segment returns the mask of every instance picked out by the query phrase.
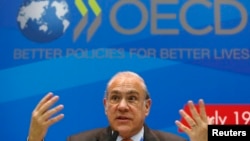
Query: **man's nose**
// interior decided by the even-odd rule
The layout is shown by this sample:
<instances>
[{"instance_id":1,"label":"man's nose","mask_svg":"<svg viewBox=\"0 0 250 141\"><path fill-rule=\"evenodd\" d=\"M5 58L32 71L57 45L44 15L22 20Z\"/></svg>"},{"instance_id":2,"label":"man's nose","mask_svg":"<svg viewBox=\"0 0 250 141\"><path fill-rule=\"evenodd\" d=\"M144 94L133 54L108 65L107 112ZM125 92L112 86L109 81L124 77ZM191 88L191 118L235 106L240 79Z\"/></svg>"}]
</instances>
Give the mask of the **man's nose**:
<instances>
[{"instance_id":1,"label":"man's nose","mask_svg":"<svg viewBox=\"0 0 250 141\"><path fill-rule=\"evenodd\" d=\"M128 104L126 100L126 99L123 98L119 103L118 105L118 109L121 110L128 109Z\"/></svg>"}]
</instances>

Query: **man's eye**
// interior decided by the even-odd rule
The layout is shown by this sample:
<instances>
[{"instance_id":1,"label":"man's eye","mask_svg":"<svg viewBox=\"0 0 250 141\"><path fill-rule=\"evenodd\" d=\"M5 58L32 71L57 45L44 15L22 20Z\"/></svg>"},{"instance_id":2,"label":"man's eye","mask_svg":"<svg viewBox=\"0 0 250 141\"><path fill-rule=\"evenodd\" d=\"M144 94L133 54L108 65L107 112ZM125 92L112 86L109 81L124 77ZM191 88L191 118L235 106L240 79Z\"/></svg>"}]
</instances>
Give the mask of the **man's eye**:
<instances>
[{"instance_id":1,"label":"man's eye","mask_svg":"<svg viewBox=\"0 0 250 141\"><path fill-rule=\"evenodd\" d=\"M131 96L127 99L130 101L136 101L137 99L137 97L133 96Z\"/></svg>"},{"instance_id":2,"label":"man's eye","mask_svg":"<svg viewBox=\"0 0 250 141\"><path fill-rule=\"evenodd\" d=\"M118 96L112 96L111 99L113 101L117 101L121 98Z\"/></svg>"}]
</instances>

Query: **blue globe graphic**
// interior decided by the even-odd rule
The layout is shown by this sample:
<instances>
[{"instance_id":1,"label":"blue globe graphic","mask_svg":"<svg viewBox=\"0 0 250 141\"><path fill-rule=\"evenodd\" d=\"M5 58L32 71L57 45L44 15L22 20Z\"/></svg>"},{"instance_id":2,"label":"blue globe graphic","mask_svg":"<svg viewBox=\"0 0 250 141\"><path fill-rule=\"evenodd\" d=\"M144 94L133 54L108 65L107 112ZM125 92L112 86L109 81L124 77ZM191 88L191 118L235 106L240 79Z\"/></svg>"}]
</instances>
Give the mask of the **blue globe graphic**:
<instances>
[{"instance_id":1,"label":"blue globe graphic","mask_svg":"<svg viewBox=\"0 0 250 141\"><path fill-rule=\"evenodd\" d=\"M20 8L17 18L17 22L19 26L20 30L23 34L25 36L29 39L36 42L49 42L54 40L60 37L64 34L70 23L69 18L69 11L67 2L64 0L24 0L23 4Z\"/></svg>"}]
</instances>

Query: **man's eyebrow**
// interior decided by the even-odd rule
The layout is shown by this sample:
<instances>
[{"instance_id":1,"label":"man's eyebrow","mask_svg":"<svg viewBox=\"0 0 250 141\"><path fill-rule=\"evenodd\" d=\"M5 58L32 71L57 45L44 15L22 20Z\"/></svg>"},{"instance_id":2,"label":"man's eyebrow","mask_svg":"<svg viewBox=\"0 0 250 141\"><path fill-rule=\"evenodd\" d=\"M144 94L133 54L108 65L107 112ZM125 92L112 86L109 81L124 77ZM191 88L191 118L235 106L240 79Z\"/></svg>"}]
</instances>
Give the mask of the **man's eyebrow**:
<instances>
[{"instance_id":1,"label":"man's eyebrow","mask_svg":"<svg viewBox=\"0 0 250 141\"><path fill-rule=\"evenodd\" d=\"M135 90L128 90L130 91L126 91L125 94L130 94L128 95L134 94L139 95L139 92ZM123 93L118 90L112 90L110 93L110 94L114 95L118 95Z\"/></svg>"},{"instance_id":2,"label":"man's eyebrow","mask_svg":"<svg viewBox=\"0 0 250 141\"><path fill-rule=\"evenodd\" d=\"M127 94L134 94L139 95L139 92L135 90L130 90L125 93Z\"/></svg>"},{"instance_id":3,"label":"man's eyebrow","mask_svg":"<svg viewBox=\"0 0 250 141\"><path fill-rule=\"evenodd\" d=\"M121 93L117 90L113 90L109 93L112 94L116 94L116 95Z\"/></svg>"}]
</instances>

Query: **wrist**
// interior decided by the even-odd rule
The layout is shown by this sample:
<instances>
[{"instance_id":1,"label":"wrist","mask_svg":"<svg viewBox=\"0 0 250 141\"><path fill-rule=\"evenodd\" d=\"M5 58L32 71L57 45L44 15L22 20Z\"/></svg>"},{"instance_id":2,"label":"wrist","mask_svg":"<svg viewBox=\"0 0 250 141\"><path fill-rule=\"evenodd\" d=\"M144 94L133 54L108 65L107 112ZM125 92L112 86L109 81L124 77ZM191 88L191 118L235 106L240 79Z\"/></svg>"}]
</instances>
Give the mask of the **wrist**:
<instances>
[{"instance_id":1,"label":"wrist","mask_svg":"<svg viewBox=\"0 0 250 141\"><path fill-rule=\"evenodd\" d=\"M44 139L36 139L28 136L27 139L27 141L44 141Z\"/></svg>"}]
</instances>

